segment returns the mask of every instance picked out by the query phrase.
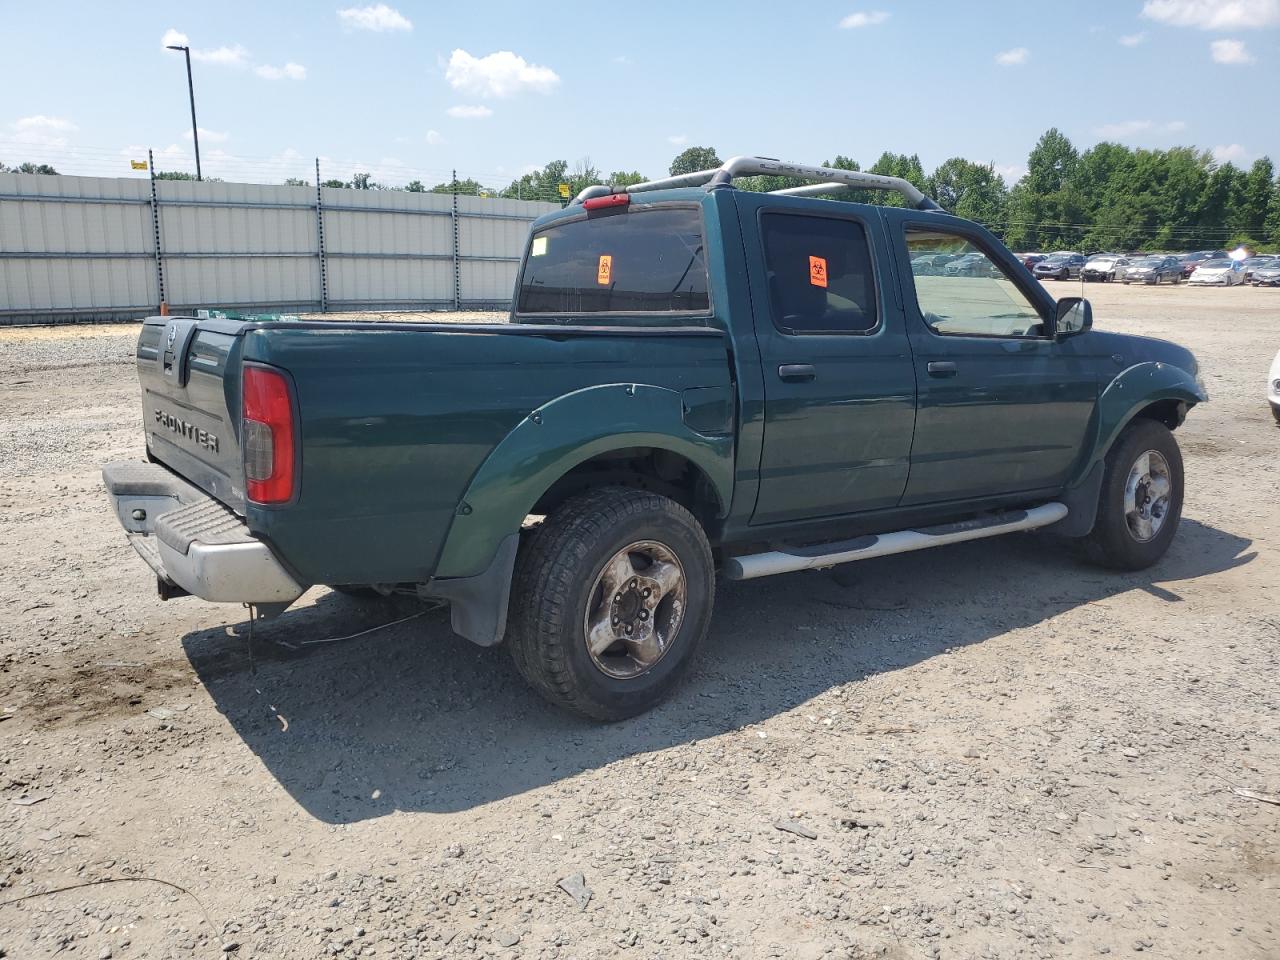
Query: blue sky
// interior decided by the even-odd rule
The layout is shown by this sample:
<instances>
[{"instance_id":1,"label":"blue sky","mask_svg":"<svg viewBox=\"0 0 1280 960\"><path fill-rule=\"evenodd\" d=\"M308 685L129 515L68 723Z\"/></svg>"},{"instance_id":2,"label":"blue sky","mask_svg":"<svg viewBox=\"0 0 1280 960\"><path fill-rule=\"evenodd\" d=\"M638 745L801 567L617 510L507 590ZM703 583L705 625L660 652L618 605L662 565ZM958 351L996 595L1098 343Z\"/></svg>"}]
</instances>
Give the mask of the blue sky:
<instances>
[{"instance_id":1,"label":"blue sky","mask_svg":"<svg viewBox=\"0 0 1280 960\"><path fill-rule=\"evenodd\" d=\"M390 183L446 180L451 169L497 186L556 157L658 176L686 144L711 145L725 158L742 152L815 162L843 153L869 165L884 150L919 154L927 170L953 154L991 163L1016 178L1036 137L1056 124L1081 148L1105 138L1148 148L1192 143L1242 165L1265 153L1280 162L1280 0L1114 0L1110 2L889 2L801 5L656 2L629 7L625 17L599 4L360 2L273 4L223 0L217 4L19 3L2 0L4 82L0 86L0 161L48 161L64 172L129 177L128 162L154 147L164 169L192 169L187 94L181 56L162 49L166 33L186 35L192 48L205 174L267 182L311 174L312 157L322 156L325 178L365 170Z\"/></svg>"}]
</instances>

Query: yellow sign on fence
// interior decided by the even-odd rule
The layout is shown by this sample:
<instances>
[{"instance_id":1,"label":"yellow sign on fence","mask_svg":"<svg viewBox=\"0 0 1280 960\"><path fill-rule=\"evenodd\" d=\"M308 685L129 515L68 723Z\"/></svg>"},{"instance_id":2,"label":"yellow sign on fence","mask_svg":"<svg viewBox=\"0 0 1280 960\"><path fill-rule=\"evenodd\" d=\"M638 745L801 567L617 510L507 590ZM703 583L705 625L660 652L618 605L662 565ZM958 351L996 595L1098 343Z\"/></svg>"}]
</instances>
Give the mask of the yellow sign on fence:
<instances>
[{"instance_id":1,"label":"yellow sign on fence","mask_svg":"<svg viewBox=\"0 0 1280 960\"><path fill-rule=\"evenodd\" d=\"M566 183L558 183L558 192L560 197L564 199L569 199L570 195L570 184Z\"/></svg>"},{"instance_id":2,"label":"yellow sign on fence","mask_svg":"<svg viewBox=\"0 0 1280 960\"><path fill-rule=\"evenodd\" d=\"M132 160L130 162L132 170L142 170L144 171L148 169L148 163L145 161Z\"/></svg>"}]
</instances>

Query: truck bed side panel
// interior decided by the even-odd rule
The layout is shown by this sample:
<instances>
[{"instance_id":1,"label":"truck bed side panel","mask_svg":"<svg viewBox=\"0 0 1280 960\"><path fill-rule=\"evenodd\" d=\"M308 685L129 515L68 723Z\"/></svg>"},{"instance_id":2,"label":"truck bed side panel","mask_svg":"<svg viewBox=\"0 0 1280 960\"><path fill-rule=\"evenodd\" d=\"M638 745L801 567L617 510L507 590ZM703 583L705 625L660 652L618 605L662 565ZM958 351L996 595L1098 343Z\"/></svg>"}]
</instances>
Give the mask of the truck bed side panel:
<instances>
[{"instance_id":1,"label":"truck bed side panel","mask_svg":"<svg viewBox=\"0 0 1280 960\"><path fill-rule=\"evenodd\" d=\"M476 328L383 328L373 325L328 328L284 325L246 331L244 357L286 369L295 383L301 432L300 496L295 504L281 508L247 507L250 528L268 540L305 583L421 581L430 577L454 514L474 472L499 442L533 409L563 394L600 383L635 382L680 389L730 384L725 341L716 331L685 331L679 334L634 330L586 335L528 327L500 332Z\"/></svg>"}]
</instances>

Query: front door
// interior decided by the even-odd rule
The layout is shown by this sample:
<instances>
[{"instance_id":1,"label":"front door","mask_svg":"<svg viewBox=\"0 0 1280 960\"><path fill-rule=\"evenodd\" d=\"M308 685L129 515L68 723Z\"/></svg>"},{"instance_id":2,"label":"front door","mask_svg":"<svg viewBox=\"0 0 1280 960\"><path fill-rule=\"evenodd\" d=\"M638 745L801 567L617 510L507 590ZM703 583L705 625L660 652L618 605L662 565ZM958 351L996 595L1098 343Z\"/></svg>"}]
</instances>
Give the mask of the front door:
<instances>
[{"instance_id":1,"label":"front door","mask_svg":"<svg viewBox=\"0 0 1280 960\"><path fill-rule=\"evenodd\" d=\"M812 201L743 193L737 198L749 268L755 330L761 354L765 387L765 418L758 499L751 523L760 524L826 517L895 506L906 485L915 408L915 375L900 312L887 310L882 288L892 274L877 214L865 218L842 204L830 203L830 212L814 215Z\"/></svg>"},{"instance_id":2,"label":"front door","mask_svg":"<svg viewBox=\"0 0 1280 960\"><path fill-rule=\"evenodd\" d=\"M1097 381L1079 338L1056 341L1052 328L1053 301L999 243L983 232L955 221L941 223L915 222L900 214L893 214L907 321L919 386L919 401L909 479L902 503L908 505L1050 490L1063 485L1083 446L1097 398ZM970 269L961 273L926 269L927 256L942 252L975 255Z\"/></svg>"}]
</instances>

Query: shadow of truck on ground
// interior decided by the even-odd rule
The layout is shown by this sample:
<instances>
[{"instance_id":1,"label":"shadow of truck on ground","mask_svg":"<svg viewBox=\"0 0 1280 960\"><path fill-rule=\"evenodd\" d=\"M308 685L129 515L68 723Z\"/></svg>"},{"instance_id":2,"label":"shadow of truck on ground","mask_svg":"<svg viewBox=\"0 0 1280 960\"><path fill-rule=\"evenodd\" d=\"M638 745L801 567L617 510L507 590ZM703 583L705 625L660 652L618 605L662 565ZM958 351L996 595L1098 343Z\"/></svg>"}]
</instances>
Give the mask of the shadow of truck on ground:
<instances>
[{"instance_id":1,"label":"shadow of truck on ground","mask_svg":"<svg viewBox=\"0 0 1280 960\"><path fill-rule=\"evenodd\" d=\"M904 667L953 648L976 643L1127 591L1145 589L1166 602L1180 602L1177 582L1225 571L1253 560L1249 540L1185 519L1171 552L1154 569L1130 575L1085 567L1050 537L1017 535L850 564L825 572L799 573L719 586L716 617L690 677L667 703L639 718L607 726L578 719L543 702L518 677L504 648L481 649L451 634L444 610L343 644L313 646L294 656L270 644L273 637L294 643L356 632L420 609L389 602L360 603L335 593L259 628L257 673L250 676L244 645L221 629L191 633L182 640L188 656L222 713L286 791L311 815L330 824L355 822L397 811L460 811L543 786L626 758L717 735L785 712L835 686Z\"/></svg>"}]
</instances>

